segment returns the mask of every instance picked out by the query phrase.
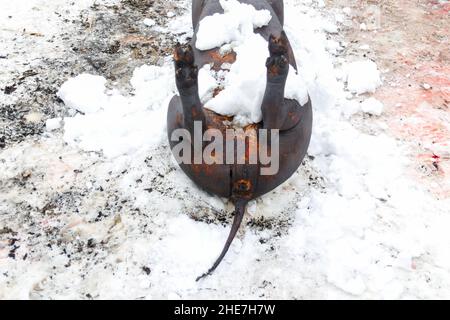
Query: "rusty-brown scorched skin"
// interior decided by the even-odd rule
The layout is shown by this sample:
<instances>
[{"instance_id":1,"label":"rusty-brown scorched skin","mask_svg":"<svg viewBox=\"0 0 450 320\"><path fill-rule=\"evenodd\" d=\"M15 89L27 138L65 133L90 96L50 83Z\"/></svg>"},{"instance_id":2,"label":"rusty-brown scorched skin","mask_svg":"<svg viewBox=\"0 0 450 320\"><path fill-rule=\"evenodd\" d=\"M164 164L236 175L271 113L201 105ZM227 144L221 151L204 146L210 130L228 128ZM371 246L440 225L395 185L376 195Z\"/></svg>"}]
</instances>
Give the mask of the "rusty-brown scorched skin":
<instances>
[{"instance_id":1,"label":"rusty-brown scorched skin","mask_svg":"<svg viewBox=\"0 0 450 320\"><path fill-rule=\"evenodd\" d=\"M282 0L240 0L240 2L251 4L258 10L265 9L270 11L272 19L268 25L255 31L269 42L270 57L267 62L267 86L262 105L263 122L247 126L243 131L263 129L279 129L280 160L279 172L274 175L264 176L260 174L261 164L254 165L222 164L180 164L181 169L200 187L210 193L231 199L236 205L235 217L230 235L222 253L212 268L199 279L213 272L225 255L240 225L248 201L270 192L291 177L300 166L306 154L311 139L312 123L312 108L310 99L303 107L296 100L284 99L284 88L290 64L297 70L297 64L288 40L283 30L284 10ZM218 0L193 0L192 16L194 35L190 45L176 47L174 55L176 74L176 81L179 95L174 96L169 105L167 121L168 134L171 148L179 143L170 139L175 129L186 129L193 133L193 121L202 121L204 129L220 129L225 137L225 130L230 128L230 118L216 114L203 106L198 95L198 70L206 64L211 64L215 70L220 70L222 63L233 63L236 59L234 52L221 57L218 48L206 51L197 50L195 44L199 23L204 17L217 13L224 13ZM247 150L254 150L247 144L258 143L256 139L246 139Z\"/></svg>"}]
</instances>

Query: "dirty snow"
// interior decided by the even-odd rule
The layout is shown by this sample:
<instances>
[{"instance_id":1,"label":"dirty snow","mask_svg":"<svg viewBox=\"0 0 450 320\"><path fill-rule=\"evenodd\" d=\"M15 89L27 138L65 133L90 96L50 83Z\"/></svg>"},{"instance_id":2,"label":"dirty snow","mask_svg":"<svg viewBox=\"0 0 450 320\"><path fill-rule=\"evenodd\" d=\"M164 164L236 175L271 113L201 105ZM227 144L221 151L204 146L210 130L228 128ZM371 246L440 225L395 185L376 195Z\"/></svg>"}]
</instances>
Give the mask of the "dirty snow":
<instances>
[{"instance_id":1,"label":"dirty snow","mask_svg":"<svg viewBox=\"0 0 450 320\"><path fill-rule=\"evenodd\" d=\"M156 23L156 21L152 19L148 18L144 19L143 23L147 26L149 27L153 27Z\"/></svg>"},{"instance_id":2,"label":"dirty snow","mask_svg":"<svg viewBox=\"0 0 450 320\"><path fill-rule=\"evenodd\" d=\"M0 298L44 299L49 298L105 299L110 298L150 299L185 298L283 299L346 298L450 298L450 236L448 232L450 199L438 199L409 175L408 145L392 137L382 117L361 119L355 109L361 101L350 96L348 90L357 93L372 92L380 85L376 65L370 65L367 79L355 71L349 79L342 76L342 69L353 59L338 51L330 52L329 40L339 36L325 32L335 17L322 1L288 0L286 4L286 31L290 39L315 110L315 122L312 142L306 162L288 182L273 192L250 204L245 224L224 262L212 276L197 284L194 279L207 269L216 258L227 236L232 206L227 201L206 194L194 186L172 160L165 136L165 116L168 100L174 92L173 67L168 56L158 65L145 65L134 70L129 88L100 74L96 77L79 74L94 81L92 88L76 80L79 75L67 78L66 86L61 87L69 111L58 130L59 119L47 122L50 130L36 141L28 140L0 151L0 213ZM178 14L160 28L183 40L190 33L180 28L190 15L186 1L176 1ZM85 91L92 97L87 101L78 95Z\"/></svg>"}]
</instances>

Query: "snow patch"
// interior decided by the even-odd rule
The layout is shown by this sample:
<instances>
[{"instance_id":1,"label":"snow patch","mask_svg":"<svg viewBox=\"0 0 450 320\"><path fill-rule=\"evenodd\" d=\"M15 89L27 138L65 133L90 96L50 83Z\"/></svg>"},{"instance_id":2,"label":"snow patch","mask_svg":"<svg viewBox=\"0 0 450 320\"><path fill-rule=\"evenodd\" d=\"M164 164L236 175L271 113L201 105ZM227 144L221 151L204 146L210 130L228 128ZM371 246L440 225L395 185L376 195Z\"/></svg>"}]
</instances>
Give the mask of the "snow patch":
<instances>
[{"instance_id":1,"label":"snow patch","mask_svg":"<svg viewBox=\"0 0 450 320\"><path fill-rule=\"evenodd\" d=\"M383 103L376 99L372 97L361 103L361 108L363 112L374 115L379 116L383 113L384 109L384 107Z\"/></svg>"},{"instance_id":2,"label":"snow patch","mask_svg":"<svg viewBox=\"0 0 450 320\"><path fill-rule=\"evenodd\" d=\"M265 62L269 54L267 42L259 35L252 33L247 37L246 41L234 48L237 55L237 60L231 67L229 73L225 74L225 78L222 83L215 77L202 77L199 79L201 88L214 88L222 86L223 90L215 97L208 101L204 101L207 108L212 110L217 113L229 116L236 116L241 120L241 125L260 122L262 118L261 106L266 85L266 73ZM203 72L208 70L210 66L203 66ZM206 80L210 82L201 83Z\"/></svg>"},{"instance_id":3,"label":"snow patch","mask_svg":"<svg viewBox=\"0 0 450 320\"><path fill-rule=\"evenodd\" d=\"M145 18L143 22L146 26L150 27L154 26L156 23L156 21L155 20L150 18L146 18L146 20Z\"/></svg>"},{"instance_id":4,"label":"snow patch","mask_svg":"<svg viewBox=\"0 0 450 320\"><path fill-rule=\"evenodd\" d=\"M85 113L69 118L65 118L64 135L64 140L70 144L76 144L85 151L93 151L102 152L107 157L113 157L134 152L142 148L147 148L159 143L164 135L166 113L168 103L175 91L172 68L166 67L148 66L144 65L134 71L131 83L134 89L134 96L123 96L116 90L105 92L106 78L84 74L69 80L62 86L59 95L68 106Z\"/></svg>"},{"instance_id":5,"label":"snow patch","mask_svg":"<svg viewBox=\"0 0 450 320\"><path fill-rule=\"evenodd\" d=\"M357 94L372 93L382 84L380 72L377 66L373 61L369 60L363 61L358 61L348 64L347 69L347 86L348 90L352 92Z\"/></svg>"},{"instance_id":6,"label":"snow patch","mask_svg":"<svg viewBox=\"0 0 450 320\"><path fill-rule=\"evenodd\" d=\"M59 118L48 119L46 122L46 130L49 131L53 131L58 129L61 128L62 122L62 118L58 117Z\"/></svg>"},{"instance_id":7,"label":"snow patch","mask_svg":"<svg viewBox=\"0 0 450 320\"><path fill-rule=\"evenodd\" d=\"M197 36L196 47L200 50L208 50L222 46L224 44L234 42L242 42L250 36L253 32L254 28L259 28L268 24L272 18L271 13L267 10L256 10L254 6L240 2L236 0L220 0L220 4L224 10L224 14L217 13L211 16L206 17L200 21Z\"/></svg>"},{"instance_id":8,"label":"snow patch","mask_svg":"<svg viewBox=\"0 0 450 320\"><path fill-rule=\"evenodd\" d=\"M64 101L65 105L78 111L85 114L89 114L97 112L106 106L108 99L105 93L105 85L107 81L104 77L88 74L81 74L66 81L61 87L57 93L57 96Z\"/></svg>"},{"instance_id":9,"label":"snow patch","mask_svg":"<svg viewBox=\"0 0 450 320\"><path fill-rule=\"evenodd\" d=\"M240 3L234 0L227 1L223 0L221 3L224 9L225 14L217 14L204 18L200 23L196 45L198 49L203 50L211 49L222 45L221 52L226 53L233 49L237 57L235 63L230 66L224 66L229 72L211 70L211 66L205 64L199 73L199 85L200 97L207 108L219 114L230 116L234 116L234 123L240 126L245 126L252 123L259 123L262 119L262 112L261 107L267 82L267 70L265 66L266 61L269 56L268 43L262 36L254 32L254 28L266 25L271 21L271 14L266 10L257 10L251 5ZM289 99L296 99L302 106L308 102L308 94L305 82L291 65L285 89L285 97ZM216 97L212 96L216 87L222 90Z\"/></svg>"}]
</instances>

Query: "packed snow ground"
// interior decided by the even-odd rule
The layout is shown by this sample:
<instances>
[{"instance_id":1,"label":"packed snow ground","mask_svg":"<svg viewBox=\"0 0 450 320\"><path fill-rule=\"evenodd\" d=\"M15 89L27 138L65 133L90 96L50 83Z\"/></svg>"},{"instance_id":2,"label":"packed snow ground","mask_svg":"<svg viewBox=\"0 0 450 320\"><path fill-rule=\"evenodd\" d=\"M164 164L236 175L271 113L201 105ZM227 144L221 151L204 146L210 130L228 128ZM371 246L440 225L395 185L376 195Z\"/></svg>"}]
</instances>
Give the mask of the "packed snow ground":
<instances>
[{"instance_id":1,"label":"packed snow ground","mask_svg":"<svg viewBox=\"0 0 450 320\"><path fill-rule=\"evenodd\" d=\"M167 298L273 298L277 299L348 298L450 298L450 267L449 200L438 200L409 177L406 170L409 162L407 146L392 138L383 120L383 104L367 95L381 85L382 77L374 61L348 61L342 51L347 44L337 40L336 32L347 10L342 11L340 19L320 1L288 0L286 4L286 31L294 49L300 71L312 99L315 113L314 132L308 159L291 180L275 191L250 204L245 226L222 264L214 275L198 283L194 279L206 270L217 257L228 233L231 207L225 200L209 196L194 186L174 163L167 145L165 127L167 105L175 90L171 57L167 57L158 65L143 65L133 72L130 92L101 75L82 74L67 80L57 93L72 115L47 122L47 132L38 142L28 141L1 151L0 240L0 298L127 298L138 299ZM183 39L190 34L190 11L179 11L166 26L142 21L144 25ZM375 115L364 119L371 130L363 131L353 125L352 118L363 113Z\"/></svg>"}]
</instances>

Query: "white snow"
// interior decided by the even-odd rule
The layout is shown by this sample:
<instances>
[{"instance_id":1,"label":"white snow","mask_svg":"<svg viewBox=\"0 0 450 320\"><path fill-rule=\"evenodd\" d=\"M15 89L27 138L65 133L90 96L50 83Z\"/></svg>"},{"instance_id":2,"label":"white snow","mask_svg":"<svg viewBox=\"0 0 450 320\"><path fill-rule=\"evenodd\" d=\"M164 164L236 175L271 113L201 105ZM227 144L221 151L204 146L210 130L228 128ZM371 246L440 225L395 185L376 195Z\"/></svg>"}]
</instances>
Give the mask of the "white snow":
<instances>
[{"instance_id":1,"label":"white snow","mask_svg":"<svg viewBox=\"0 0 450 320\"><path fill-rule=\"evenodd\" d=\"M217 72L211 69L211 65L206 65L199 70L199 95L203 103L210 101L213 97L214 90L218 87L223 87L225 84L226 73L223 69Z\"/></svg>"},{"instance_id":2,"label":"white snow","mask_svg":"<svg viewBox=\"0 0 450 320\"><path fill-rule=\"evenodd\" d=\"M106 80L104 77L87 74L82 74L78 76L70 79L63 84L57 94L64 102L67 107L72 108L80 112L87 114L95 113L107 106L108 101L105 89Z\"/></svg>"},{"instance_id":3,"label":"white snow","mask_svg":"<svg viewBox=\"0 0 450 320\"><path fill-rule=\"evenodd\" d=\"M225 78L223 82L224 89L213 99L204 101L206 107L220 114L231 116L236 116L242 120L242 125L260 122L262 119L261 105L266 85L266 74L265 61L269 55L267 42L260 36L253 33L247 37L246 41L234 49L237 55L237 60L231 67L230 72L224 74ZM211 77L207 78L201 77L199 81L202 87L214 88L222 84ZM206 85L201 82L202 80L215 81ZM209 66L205 66L204 69L208 70Z\"/></svg>"},{"instance_id":4,"label":"white snow","mask_svg":"<svg viewBox=\"0 0 450 320\"><path fill-rule=\"evenodd\" d=\"M62 118L58 117L59 118L48 119L46 122L46 130L49 131L53 131L58 129L61 128Z\"/></svg>"},{"instance_id":5,"label":"white snow","mask_svg":"<svg viewBox=\"0 0 450 320\"><path fill-rule=\"evenodd\" d=\"M322 24L322 29L328 33L333 34L339 33L338 32L339 30L336 24L330 21L327 21Z\"/></svg>"},{"instance_id":6,"label":"white snow","mask_svg":"<svg viewBox=\"0 0 450 320\"><path fill-rule=\"evenodd\" d=\"M432 89L431 85L427 84L429 83L425 83L421 86L426 90L428 90Z\"/></svg>"},{"instance_id":7,"label":"white snow","mask_svg":"<svg viewBox=\"0 0 450 320\"><path fill-rule=\"evenodd\" d=\"M131 82L134 89L134 96L124 96L115 90L107 92L105 88L106 78L84 74L69 80L64 84L58 94L67 105L86 114L79 114L71 118L65 118L64 140L71 144L76 144L86 151L101 151L108 157L114 157L132 152L159 142L164 135L166 111L168 103L175 90L172 71L170 67L144 66L135 70Z\"/></svg>"},{"instance_id":8,"label":"white snow","mask_svg":"<svg viewBox=\"0 0 450 320\"><path fill-rule=\"evenodd\" d=\"M348 90L354 93L359 94L368 93L372 93L382 84L380 72L377 67L376 63L370 60L363 60L350 63L347 67L347 86Z\"/></svg>"},{"instance_id":9,"label":"white snow","mask_svg":"<svg viewBox=\"0 0 450 320\"><path fill-rule=\"evenodd\" d=\"M256 10L252 5L241 3L236 0L220 0L220 4L224 10L224 14L216 14L206 17L200 21L199 28L197 35L196 47L200 50L207 50L220 47L224 44L234 42L243 42L252 34L254 29L267 25L273 17L268 10Z\"/></svg>"},{"instance_id":10,"label":"white snow","mask_svg":"<svg viewBox=\"0 0 450 320\"><path fill-rule=\"evenodd\" d=\"M199 50L206 50L221 46L221 51L225 53L231 49L237 54L236 62L229 67L229 72L214 72L209 65L205 65L199 72L200 97L207 108L222 115L235 116L234 123L240 126L245 126L252 123L259 123L262 119L261 106L267 82L267 70L264 64L269 56L268 43L263 37L254 32L254 28L260 27L269 23L271 19L270 13L266 10L257 10L251 5L240 3L235 0L222 0L221 3L224 9L225 14L217 14L204 18L200 23L196 45ZM302 106L309 100L305 82L292 66L286 83L285 98L296 99ZM216 97L212 97L215 88L223 89Z\"/></svg>"},{"instance_id":11,"label":"white snow","mask_svg":"<svg viewBox=\"0 0 450 320\"><path fill-rule=\"evenodd\" d=\"M384 107L383 103L376 99L372 97L368 99L367 99L361 103L361 108L363 112L378 116L379 116L383 113Z\"/></svg>"},{"instance_id":12,"label":"white snow","mask_svg":"<svg viewBox=\"0 0 450 320\"><path fill-rule=\"evenodd\" d=\"M146 26L150 27L154 26L156 23L156 21L155 20L150 18L146 18L146 20L145 18L143 22Z\"/></svg>"},{"instance_id":13,"label":"white snow","mask_svg":"<svg viewBox=\"0 0 450 320\"><path fill-rule=\"evenodd\" d=\"M285 89L285 98L297 100L301 106L305 105L308 101L308 96L307 85L304 79L300 76L301 70L298 74L292 66L290 69Z\"/></svg>"},{"instance_id":14,"label":"white snow","mask_svg":"<svg viewBox=\"0 0 450 320\"><path fill-rule=\"evenodd\" d=\"M347 15L351 15L352 13L352 9L349 7L344 7L342 11Z\"/></svg>"}]
</instances>

